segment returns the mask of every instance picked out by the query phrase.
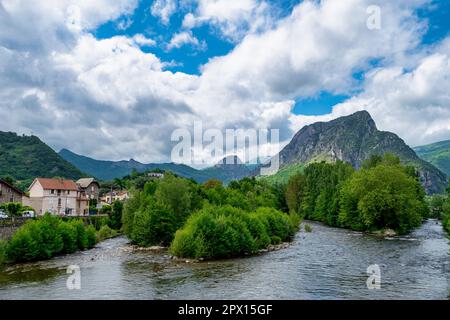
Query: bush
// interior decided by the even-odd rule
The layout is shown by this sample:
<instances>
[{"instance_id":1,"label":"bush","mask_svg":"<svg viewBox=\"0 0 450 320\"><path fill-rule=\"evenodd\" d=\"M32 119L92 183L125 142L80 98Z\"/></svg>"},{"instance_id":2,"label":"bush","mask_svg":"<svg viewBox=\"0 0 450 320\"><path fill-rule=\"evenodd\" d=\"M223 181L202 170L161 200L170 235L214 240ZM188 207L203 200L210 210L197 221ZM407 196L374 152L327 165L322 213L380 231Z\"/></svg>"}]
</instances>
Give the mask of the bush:
<instances>
[{"instance_id":1,"label":"bush","mask_svg":"<svg viewBox=\"0 0 450 320\"><path fill-rule=\"evenodd\" d=\"M226 258L254 253L261 249L265 248L271 244L278 244L284 241L291 240L294 233L294 226L291 225L288 215L274 209L268 208L261 208L254 212L250 213L244 211L230 206L220 207L214 207L208 206L191 216L183 228L177 232L170 248L171 253L177 256L187 258L203 258L207 259L218 258Z\"/></svg>"},{"instance_id":2,"label":"bush","mask_svg":"<svg viewBox=\"0 0 450 320\"><path fill-rule=\"evenodd\" d=\"M308 233L312 232L312 228L309 224L305 224L304 229L305 227L305 232L309 232Z\"/></svg>"},{"instance_id":3,"label":"bush","mask_svg":"<svg viewBox=\"0 0 450 320\"><path fill-rule=\"evenodd\" d=\"M7 247L7 242L2 240L0 240L0 266L6 262L7 260L7 251L6 253Z\"/></svg>"},{"instance_id":4,"label":"bush","mask_svg":"<svg viewBox=\"0 0 450 320\"><path fill-rule=\"evenodd\" d=\"M73 224L66 222L61 222L58 227L58 231L62 238L63 244L63 248L61 252L67 254L75 252L78 250L77 239L77 231Z\"/></svg>"},{"instance_id":5,"label":"bush","mask_svg":"<svg viewBox=\"0 0 450 320\"><path fill-rule=\"evenodd\" d=\"M101 241L112 238L116 236L117 236L117 232L109 227L110 226L105 225L99 230L97 236L99 241ZM94 237L95 235L95 229L94 231ZM94 244L95 246L95 243Z\"/></svg>"},{"instance_id":6,"label":"bush","mask_svg":"<svg viewBox=\"0 0 450 320\"><path fill-rule=\"evenodd\" d=\"M88 248L92 248L96 245L97 241L97 236L95 227L91 225L90 225L86 228L87 242ZM106 225L105 227L107 227Z\"/></svg>"},{"instance_id":7,"label":"bush","mask_svg":"<svg viewBox=\"0 0 450 320\"><path fill-rule=\"evenodd\" d=\"M88 239L84 225L83 221L79 220L74 220L70 222L72 224L76 231L76 240L77 246L79 250L84 250L89 247L88 246Z\"/></svg>"}]
</instances>

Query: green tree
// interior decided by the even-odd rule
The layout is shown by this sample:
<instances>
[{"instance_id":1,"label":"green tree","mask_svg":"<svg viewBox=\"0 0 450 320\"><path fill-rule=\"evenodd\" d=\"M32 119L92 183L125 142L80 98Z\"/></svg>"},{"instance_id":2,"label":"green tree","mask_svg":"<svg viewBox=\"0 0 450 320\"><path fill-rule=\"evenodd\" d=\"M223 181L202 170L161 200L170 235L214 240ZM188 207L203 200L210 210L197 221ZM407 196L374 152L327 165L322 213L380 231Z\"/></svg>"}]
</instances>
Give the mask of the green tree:
<instances>
[{"instance_id":1,"label":"green tree","mask_svg":"<svg viewBox=\"0 0 450 320\"><path fill-rule=\"evenodd\" d=\"M110 222L109 224L112 229L116 230L120 230L122 226L122 217L124 206L122 202L120 201L115 201L112 206L112 210L110 216Z\"/></svg>"},{"instance_id":2,"label":"green tree","mask_svg":"<svg viewBox=\"0 0 450 320\"><path fill-rule=\"evenodd\" d=\"M415 227L419 226L423 218L427 213L427 206L424 199L424 194L417 192L422 188L418 186L417 180L408 175L405 169L390 157L387 162L383 161L383 163L369 169L363 169L355 173L349 181L344 186L341 193L341 210L339 219L343 226L353 229L360 230L378 230L386 228L390 228L395 230L400 233L405 233Z\"/></svg>"},{"instance_id":3,"label":"green tree","mask_svg":"<svg viewBox=\"0 0 450 320\"><path fill-rule=\"evenodd\" d=\"M164 206L168 207L174 214L176 221L177 226L181 227L184 223L191 212L191 192L189 182L186 180L181 178L177 178L170 174L166 174L159 184L155 193L155 198L157 202Z\"/></svg>"}]
</instances>

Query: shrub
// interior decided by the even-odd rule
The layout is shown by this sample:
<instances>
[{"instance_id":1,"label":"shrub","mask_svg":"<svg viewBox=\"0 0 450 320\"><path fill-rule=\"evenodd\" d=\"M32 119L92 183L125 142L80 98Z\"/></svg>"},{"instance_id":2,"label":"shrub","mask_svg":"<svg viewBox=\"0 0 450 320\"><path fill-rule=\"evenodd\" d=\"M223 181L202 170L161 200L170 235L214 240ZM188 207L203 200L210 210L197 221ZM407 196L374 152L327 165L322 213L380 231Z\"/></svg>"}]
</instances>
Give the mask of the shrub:
<instances>
[{"instance_id":1,"label":"shrub","mask_svg":"<svg viewBox=\"0 0 450 320\"><path fill-rule=\"evenodd\" d=\"M95 227L91 225L89 225L86 229L87 240L87 244L88 248L92 248L96 245L97 241L97 236Z\"/></svg>"},{"instance_id":2,"label":"shrub","mask_svg":"<svg viewBox=\"0 0 450 320\"><path fill-rule=\"evenodd\" d=\"M66 222L61 222L58 227L58 231L62 238L63 244L63 248L61 252L62 253L72 253L78 250L77 239L77 231L73 224Z\"/></svg>"},{"instance_id":3,"label":"shrub","mask_svg":"<svg viewBox=\"0 0 450 320\"><path fill-rule=\"evenodd\" d=\"M40 247L40 232L36 229L34 224L28 222L15 232L7 247L7 258L12 261L21 262L31 261L39 259Z\"/></svg>"},{"instance_id":4,"label":"shrub","mask_svg":"<svg viewBox=\"0 0 450 320\"><path fill-rule=\"evenodd\" d=\"M274 209L266 208L260 208L256 212L250 213L244 211L230 206L220 207L212 207L208 206L191 216L183 228L177 232L170 248L171 253L179 257L200 258L210 259L213 258L226 258L254 253L261 249L265 248L271 244L278 244L284 241L290 240L294 233L294 229L287 215Z\"/></svg>"},{"instance_id":5,"label":"shrub","mask_svg":"<svg viewBox=\"0 0 450 320\"><path fill-rule=\"evenodd\" d=\"M109 227L110 226L105 225L99 230L97 236L99 241L101 241L115 237L117 234L117 232ZM95 230L93 231L95 232ZM95 237L95 233L94 234ZM95 243L94 244L95 246Z\"/></svg>"},{"instance_id":6,"label":"shrub","mask_svg":"<svg viewBox=\"0 0 450 320\"><path fill-rule=\"evenodd\" d=\"M312 232L312 228L309 224L305 224L304 229L305 227L305 232L309 232L308 233Z\"/></svg>"},{"instance_id":7,"label":"shrub","mask_svg":"<svg viewBox=\"0 0 450 320\"><path fill-rule=\"evenodd\" d=\"M79 220L74 220L70 222L76 230L76 237L77 241L76 241L78 249L81 250L85 250L88 246L88 239L84 225L83 221Z\"/></svg>"},{"instance_id":8,"label":"shrub","mask_svg":"<svg viewBox=\"0 0 450 320\"><path fill-rule=\"evenodd\" d=\"M2 240L0 240L0 266L7 261L7 242Z\"/></svg>"},{"instance_id":9,"label":"shrub","mask_svg":"<svg viewBox=\"0 0 450 320\"><path fill-rule=\"evenodd\" d=\"M61 222L60 218L47 214L41 219L36 221L36 223L30 223L29 225L31 229L33 234L37 240L39 244L39 259L48 259L60 253L63 249L63 240L61 236L58 231L58 227Z\"/></svg>"}]
</instances>

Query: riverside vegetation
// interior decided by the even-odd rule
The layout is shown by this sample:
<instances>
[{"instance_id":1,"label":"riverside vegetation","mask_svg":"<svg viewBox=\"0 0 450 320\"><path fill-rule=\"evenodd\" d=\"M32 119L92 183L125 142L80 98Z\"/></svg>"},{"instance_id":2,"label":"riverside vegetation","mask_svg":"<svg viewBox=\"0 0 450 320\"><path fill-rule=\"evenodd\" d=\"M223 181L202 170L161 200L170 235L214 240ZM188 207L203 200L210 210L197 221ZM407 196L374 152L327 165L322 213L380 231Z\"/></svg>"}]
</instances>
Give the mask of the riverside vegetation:
<instances>
[{"instance_id":1,"label":"riverside vegetation","mask_svg":"<svg viewBox=\"0 0 450 320\"><path fill-rule=\"evenodd\" d=\"M84 230L81 222L65 222L58 218L47 216L42 219L28 223L17 232L9 243L0 242L0 261L26 261L49 258L55 255L88 248L100 239L114 236L117 232L109 227L120 228L134 244L144 247L155 246L169 247L170 252L177 257L200 259L215 259L254 254L271 245L292 240L303 218L318 221L328 225L362 231L375 232L391 229L400 234L404 234L419 226L424 218L433 217L442 219L444 228L450 232L450 187L446 195L426 197L415 169L401 164L399 158L389 154L382 156L371 156L358 171L345 162L309 164L289 179L288 183L274 184L274 180L248 178L238 181L232 181L227 187L217 180L210 180L203 184L167 173L162 180L152 180L145 174L137 174L123 181L132 192L132 196L124 205L116 204L112 206L109 225L99 225L97 235L93 227ZM305 231L313 231L306 226Z\"/></svg>"},{"instance_id":2,"label":"riverside vegetation","mask_svg":"<svg viewBox=\"0 0 450 320\"><path fill-rule=\"evenodd\" d=\"M0 265L8 262L10 263L46 260L58 255L73 253L77 251L89 249L95 246L97 242L117 236L119 232L110 227L111 222L109 218L105 218L95 219L95 217L89 218L87 227L81 219L68 219L46 214L42 218L30 220L17 230L10 241L0 241Z\"/></svg>"},{"instance_id":3,"label":"riverside vegetation","mask_svg":"<svg viewBox=\"0 0 450 320\"><path fill-rule=\"evenodd\" d=\"M277 179L262 179L246 178L240 181L234 181L225 187L218 181L213 180L201 185L192 181L168 175L161 181L147 182L141 190L136 190L131 200L126 204L123 219L125 233L136 244L142 246L162 245L170 247L170 252L179 257L203 259L225 258L255 253L269 245L292 240L301 220L306 219L323 222L330 226L346 228L359 231L378 232L391 229L400 234L404 234L419 226L425 218L429 217L429 209L424 190L419 181L419 177L414 167L402 165L399 158L390 154L382 156L371 156L357 171L350 164L342 162L330 163L323 162L309 164L289 179L287 184L270 184ZM448 216L443 216L444 226L448 228Z\"/></svg>"}]
</instances>

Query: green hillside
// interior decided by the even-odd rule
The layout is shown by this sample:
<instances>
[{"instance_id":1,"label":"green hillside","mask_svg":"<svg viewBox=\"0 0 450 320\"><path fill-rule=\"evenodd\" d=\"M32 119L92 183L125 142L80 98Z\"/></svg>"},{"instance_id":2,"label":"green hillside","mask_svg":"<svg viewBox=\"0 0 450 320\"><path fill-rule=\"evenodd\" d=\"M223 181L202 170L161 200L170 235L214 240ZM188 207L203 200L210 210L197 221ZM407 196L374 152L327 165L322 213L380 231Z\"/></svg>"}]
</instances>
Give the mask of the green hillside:
<instances>
[{"instance_id":1,"label":"green hillside","mask_svg":"<svg viewBox=\"0 0 450 320\"><path fill-rule=\"evenodd\" d=\"M421 146L414 148L414 150L420 158L433 164L442 171L448 176L450 176L450 140L434 143L429 145Z\"/></svg>"},{"instance_id":2,"label":"green hillside","mask_svg":"<svg viewBox=\"0 0 450 320\"><path fill-rule=\"evenodd\" d=\"M20 186L25 185L37 177L49 178L56 177L60 177L72 179L77 179L83 176L82 172L65 160L60 157L56 152L38 138L34 136L20 136L15 133L9 132L0 132L0 177L11 177L19 182Z\"/></svg>"}]
</instances>

